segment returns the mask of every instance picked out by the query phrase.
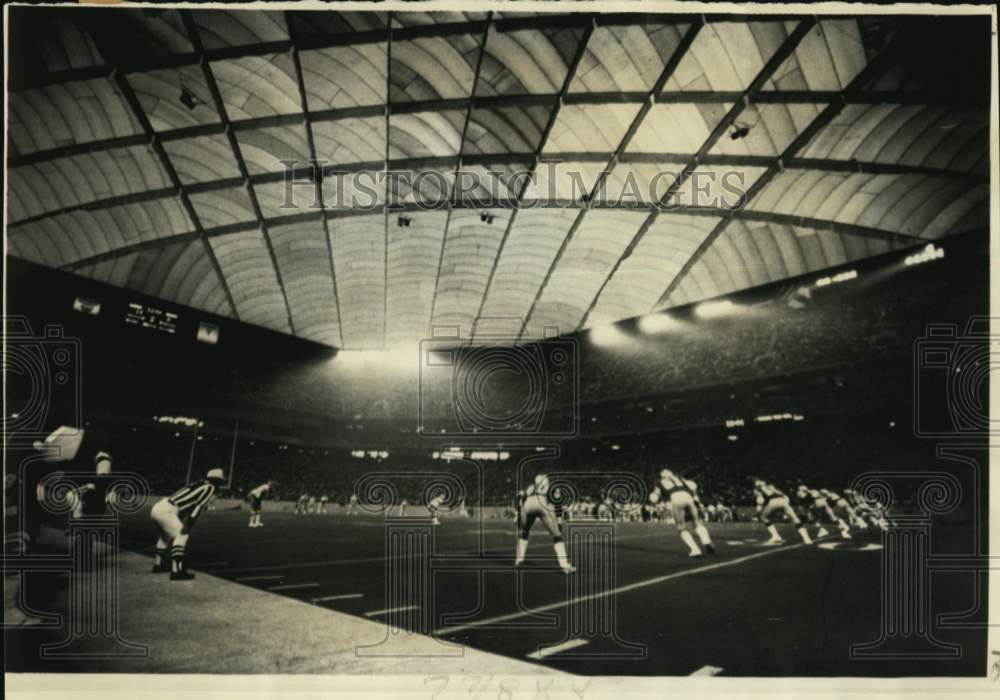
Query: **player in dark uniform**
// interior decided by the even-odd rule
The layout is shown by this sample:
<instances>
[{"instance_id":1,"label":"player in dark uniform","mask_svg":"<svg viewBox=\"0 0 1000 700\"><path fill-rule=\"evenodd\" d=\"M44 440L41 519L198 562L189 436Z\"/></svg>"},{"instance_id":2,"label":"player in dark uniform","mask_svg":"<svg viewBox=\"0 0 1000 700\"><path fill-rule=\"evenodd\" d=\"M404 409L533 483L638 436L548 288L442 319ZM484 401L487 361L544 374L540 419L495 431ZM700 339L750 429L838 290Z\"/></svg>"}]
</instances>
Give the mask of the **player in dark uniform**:
<instances>
[{"instance_id":1,"label":"player in dark uniform","mask_svg":"<svg viewBox=\"0 0 1000 700\"><path fill-rule=\"evenodd\" d=\"M758 479L754 483L754 492L759 520L766 525L770 535L769 544L779 544L784 542L777 529L775 521L778 516L783 514L796 526L798 532L804 543L812 545L812 540L797 514L793 510L786 495L774 486Z\"/></svg>"},{"instance_id":2,"label":"player in dark uniform","mask_svg":"<svg viewBox=\"0 0 1000 700\"><path fill-rule=\"evenodd\" d=\"M565 545L562 539L561 528L557 515L556 508L548 499L549 479L544 475L539 475L534 478L534 483L518 493L516 497L515 506L519 531L514 566L522 566L527 552L530 531L535 521L540 520L553 539L553 545L560 567L564 573L571 574L577 569L569 562Z\"/></svg>"},{"instance_id":3,"label":"player in dark uniform","mask_svg":"<svg viewBox=\"0 0 1000 700\"><path fill-rule=\"evenodd\" d=\"M703 509L697 494L697 486L693 481L682 478L667 469L663 469L660 474L660 483L650 495L650 500L655 504L662 500L668 502L673 512L675 525L679 528L681 538L689 548L689 557L701 557L703 552L688 529L688 522L692 523L703 548L710 554L714 553L715 549L707 529L703 523L701 513Z\"/></svg>"},{"instance_id":4,"label":"player in dark uniform","mask_svg":"<svg viewBox=\"0 0 1000 700\"><path fill-rule=\"evenodd\" d=\"M110 451L111 443L106 440L101 442L101 446L95 453L92 460L94 475L94 479L84 479L69 497L73 505L71 516L75 519L105 515L107 507L107 494L113 461Z\"/></svg>"}]
</instances>

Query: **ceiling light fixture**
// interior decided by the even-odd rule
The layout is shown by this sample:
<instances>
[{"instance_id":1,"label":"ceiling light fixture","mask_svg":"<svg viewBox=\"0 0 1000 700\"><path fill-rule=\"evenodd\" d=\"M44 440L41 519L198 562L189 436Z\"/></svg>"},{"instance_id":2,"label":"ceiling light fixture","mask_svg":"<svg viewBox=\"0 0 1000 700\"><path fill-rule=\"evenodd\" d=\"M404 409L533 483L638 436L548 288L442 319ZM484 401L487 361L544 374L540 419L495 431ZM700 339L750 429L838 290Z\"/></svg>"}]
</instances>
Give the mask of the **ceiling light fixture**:
<instances>
[{"instance_id":1,"label":"ceiling light fixture","mask_svg":"<svg viewBox=\"0 0 1000 700\"><path fill-rule=\"evenodd\" d=\"M749 133L751 127L746 125L737 124L733 131L729 134L732 140L739 140L746 137Z\"/></svg>"},{"instance_id":2,"label":"ceiling light fixture","mask_svg":"<svg viewBox=\"0 0 1000 700\"><path fill-rule=\"evenodd\" d=\"M193 110L200 102L186 87L182 87L179 98L181 103L190 110Z\"/></svg>"}]
</instances>

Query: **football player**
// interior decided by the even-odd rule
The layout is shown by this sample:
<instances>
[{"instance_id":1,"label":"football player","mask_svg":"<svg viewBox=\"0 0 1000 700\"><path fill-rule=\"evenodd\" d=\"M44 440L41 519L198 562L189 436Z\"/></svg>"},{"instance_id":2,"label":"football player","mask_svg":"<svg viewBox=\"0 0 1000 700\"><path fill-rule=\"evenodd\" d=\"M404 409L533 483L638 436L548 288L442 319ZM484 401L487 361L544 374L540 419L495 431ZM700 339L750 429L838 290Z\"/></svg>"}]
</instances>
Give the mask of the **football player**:
<instances>
[{"instance_id":1,"label":"football player","mask_svg":"<svg viewBox=\"0 0 1000 700\"><path fill-rule=\"evenodd\" d=\"M446 497L444 493L437 493L427 502L427 508L432 519L432 525L440 525L440 521L437 514L441 510L445 503Z\"/></svg>"},{"instance_id":2,"label":"football player","mask_svg":"<svg viewBox=\"0 0 1000 700\"><path fill-rule=\"evenodd\" d=\"M858 518L857 514L849 502L839 494L834 491L826 489L820 489L820 493L825 497L833 513L840 521L847 530L852 526L857 526Z\"/></svg>"},{"instance_id":3,"label":"football player","mask_svg":"<svg viewBox=\"0 0 1000 700\"><path fill-rule=\"evenodd\" d=\"M818 525L816 537L826 537L829 533L823 523L837 524L843 539L851 539L848 526L834 514L825 496L818 490L812 489L805 485L798 485L796 493L796 500L803 512L808 513L813 521Z\"/></svg>"},{"instance_id":4,"label":"football player","mask_svg":"<svg viewBox=\"0 0 1000 700\"><path fill-rule=\"evenodd\" d=\"M557 516L556 507L548 498L550 482L546 475L540 474L535 477L533 484L518 493L515 502L519 535L516 548L515 568L523 564L527 552L530 531L535 521L540 520L553 539L553 545L560 567L564 573L571 574L577 569L569 562L565 544L562 539L560 523Z\"/></svg>"},{"instance_id":5,"label":"football player","mask_svg":"<svg viewBox=\"0 0 1000 700\"><path fill-rule=\"evenodd\" d=\"M870 503L855 492L850 489L845 489L844 492L846 499L855 504L854 507L861 525L870 532L877 529L884 531L888 529L889 524L882 509L876 504Z\"/></svg>"},{"instance_id":6,"label":"football player","mask_svg":"<svg viewBox=\"0 0 1000 700\"><path fill-rule=\"evenodd\" d=\"M358 499L357 495L352 493L350 497L349 503L347 509L347 515L355 515L358 511Z\"/></svg>"},{"instance_id":7,"label":"football player","mask_svg":"<svg viewBox=\"0 0 1000 700\"><path fill-rule=\"evenodd\" d=\"M110 452L110 442L106 440L102 443L105 447L98 449L93 458L94 472L96 479L79 485L75 490L69 493L67 497L72 506L71 517L77 519L87 516L97 516L105 514L107 505L107 488L109 484L108 478L111 474L113 461Z\"/></svg>"},{"instance_id":8,"label":"football player","mask_svg":"<svg viewBox=\"0 0 1000 700\"><path fill-rule=\"evenodd\" d=\"M269 481L256 487L249 492L248 496L251 512L249 524L249 528L256 528L264 526L261 520L262 501L270 491L273 483Z\"/></svg>"},{"instance_id":9,"label":"football player","mask_svg":"<svg viewBox=\"0 0 1000 700\"><path fill-rule=\"evenodd\" d=\"M215 468L208 471L204 479L183 487L169 497L161 500L153 506L150 515L159 532L160 536L156 544L155 562L153 572L170 572L170 581L184 581L193 579L194 575L187 571L185 566L186 546L191 531L199 516L214 497L217 490L225 481L223 470Z\"/></svg>"},{"instance_id":10,"label":"football player","mask_svg":"<svg viewBox=\"0 0 1000 700\"><path fill-rule=\"evenodd\" d=\"M754 493L757 509L758 520L765 523L770 536L767 544L779 544L784 542L775 525L775 521L779 515L784 514L797 528L798 532L804 543L812 545L812 540L803 524L790 505L788 497L781 491L772 485L757 478L754 482Z\"/></svg>"},{"instance_id":11,"label":"football player","mask_svg":"<svg viewBox=\"0 0 1000 700\"><path fill-rule=\"evenodd\" d=\"M655 504L662 500L668 502L674 517L674 522L680 531L680 537L688 547L690 557L700 557L703 553L688 528L688 520L692 523L702 547L711 555L715 550L701 516L702 507L697 494L697 486L693 481L680 477L668 469L663 469L660 474L660 482L650 495L650 500Z\"/></svg>"}]
</instances>

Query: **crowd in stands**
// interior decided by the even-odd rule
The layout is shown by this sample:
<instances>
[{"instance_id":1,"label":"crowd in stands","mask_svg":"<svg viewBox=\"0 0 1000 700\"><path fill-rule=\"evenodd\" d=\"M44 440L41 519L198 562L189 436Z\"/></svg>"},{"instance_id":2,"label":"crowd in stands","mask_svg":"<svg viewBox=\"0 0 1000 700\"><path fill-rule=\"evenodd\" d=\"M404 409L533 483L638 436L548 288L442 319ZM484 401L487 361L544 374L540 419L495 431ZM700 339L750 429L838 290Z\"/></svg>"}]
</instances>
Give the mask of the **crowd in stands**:
<instances>
[{"instance_id":1,"label":"crowd in stands","mask_svg":"<svg viewBox=\"0 0 1000 700\"><path fill-rule=\"evenodd\" d=\"M509 448L506 459L475 460L467 451L462 459L444 460L427 449L392 451L383 456L353 456L350 451L282 445L240 438L234 448L232 436L202 435L158 427L124 429L116 442L115 469L140 472L149 482L152 493L172 493L190 478L198 478L211 467L222 467L232 482L220 495L240 499L260 483L274 481L272 498L293 501L303 494L328 497L332 504L346 505L355 493L363 504L390 505L406 500L411 506L425 503L436 483L447 489L451 506L463 501L468 506L508 506L517 491L542 470L554 475L553 482L571 487L574 500L600 503L610 498L619 506L644 503L661 469L668 468L697 483L704 503L751 507L751 480L760 477L790 492L799 483L841 490L863 471L916 463L927 454L927 446L909 436L910 432L879 417L858 415L765 426L746 426L738 430L712 429L691 430L679 435L665 434L633 437L615 444L587 439L563 442L558 455L538 459L534 447ZM387 484L392 494L388 501L379 487Z\"/></svg>"},{"instance_id":2,"label":"crowd in stands","mask_svg":"<svg viewBox=\"0 0 1000 700\"><path fill-rule=\"evenodd\" d=\"M683 317L680 330L651 336L626 328L626 342L600 348L582 340L575 360L580 379L578 400L552 386L544 409L557 418L567 412L580 419L579 436L560 440L560 457L536 462L553 471L634 475L648 488L666 465L698 483L707 501L746 506L751 477L762 477L786 489L805 477L827 487L842 488L864 468L907 461L911 444L887 432L893 410L901 422L898 432L908 434L913 405L911 388L914 342L925 335L927 323L954 322L962 326L982 298L981 279L955 285L955 271L939 274L929 265L927 272L879 273L815 292L803 308L790 308L779 293L721 318ZM120 426L116 468L144 473L155 493L168 493L212 467L222 467L232 479L224 493L239 498L264 481L275 480L274 497L291 501L306 493L346 505L361 478L380 472L396 473L441 471L458 473L467 504L507 505L530 474L518 474L518 457L484 463L481 472L460 461L434 459L428 439L415 436L422 423L448 424L455 399L447 371L432 381L415 369L416 350L410 360L358 367L338 358L308 366L270 365L266 372L248 375L234 367L219 372L198 398L202 407L221 397L259 410L258 438L237 438L217 427L196 434L189 428L148 424L155 409ZM483 395L498 415L514 415L523 398L523 384L515 376L508 382L494 381ZM393 498L417 505L426 499L426 485L416 478L393 478ZM804 413L805 420L763 428L752 424L754 410ZM581 498L603 499L599 476L578 479ZM297 422L283 438L272 416L292 412ZM738 415L748 421L736 430L725 430L723 422ZM862 409L883 416L869 425ZM370 456L381 441L389 454ZM886 382L886 367L897 368L892 383ZM549 365L540 380L553 380ZM366 450L363 459L350 454L356 449Z\"/></svg>"},{"instance_id":3,"label":"crowd in stands","mask_svg":"<svg viewBox=\"0 0 1000 700\"><path fill-rule=\"evenodd\" d=\"M879 272L824 289L814 288L804 308L790 308L780 293L746 301L736 298L737 307L728 315L704 320L689 311L680 313L677 330L654 336L624 325L624 341L604 348L591 344L586 334L579 336L578 352L568 361L567 376L579 376L579 392L575 397L566 384L556 384L552 364L542 361L534 386L544 388L546 409L596 405L625 398L666 395L699 387L726 386L764 378L788 378L826 368L847 371L877 363L911 361L914 341L925 334L928 322L964 321L984 299L982 280L970 279L967 284L956 286L952 269L941 273L929 267L915 274L911 269L894 276ZM405 431L453 429L456 401L480 401L483 413L494 417L513 416L523 409L531 373L495 375L490 383L466 386L474 373L458 360L454 372L442 367L419 367L422 358L417 348L392 354L391 361L372 359L369 367L343 357L312 368L288 367L257 378L244 375L220 378L219 385L233 401L326 416L354 424L394 421ZM512 369L530 361L512 351L505 360ZM523 416L502 428L517 427Z\"/></svg>"}]
</instances>

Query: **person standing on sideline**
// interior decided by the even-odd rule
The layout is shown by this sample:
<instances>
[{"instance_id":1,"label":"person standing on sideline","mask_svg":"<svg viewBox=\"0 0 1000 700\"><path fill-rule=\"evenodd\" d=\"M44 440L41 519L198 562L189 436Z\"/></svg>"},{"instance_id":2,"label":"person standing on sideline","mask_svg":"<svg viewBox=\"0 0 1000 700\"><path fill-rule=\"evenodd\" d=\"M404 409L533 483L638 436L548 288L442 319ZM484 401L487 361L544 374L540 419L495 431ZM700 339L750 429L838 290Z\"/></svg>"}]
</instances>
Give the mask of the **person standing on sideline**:
<instances>
[{"instance_id":1,"label":"person standing on sideline","mask_svg":"<svg viewBox=\"0 0 1000 700\"><path fill-rule=\"evenodd\" d=\"M151 517L159 533L156 547L153 573L170 571L170 580L175 581L193 580L194 575L185 569L186 547L192 529L198 518L215 495L216 491L226 480L222 469L215 468L208 471L205 478L181 488L171 496L156 503L151 510Z\"/></svg>"}]
</instances>

